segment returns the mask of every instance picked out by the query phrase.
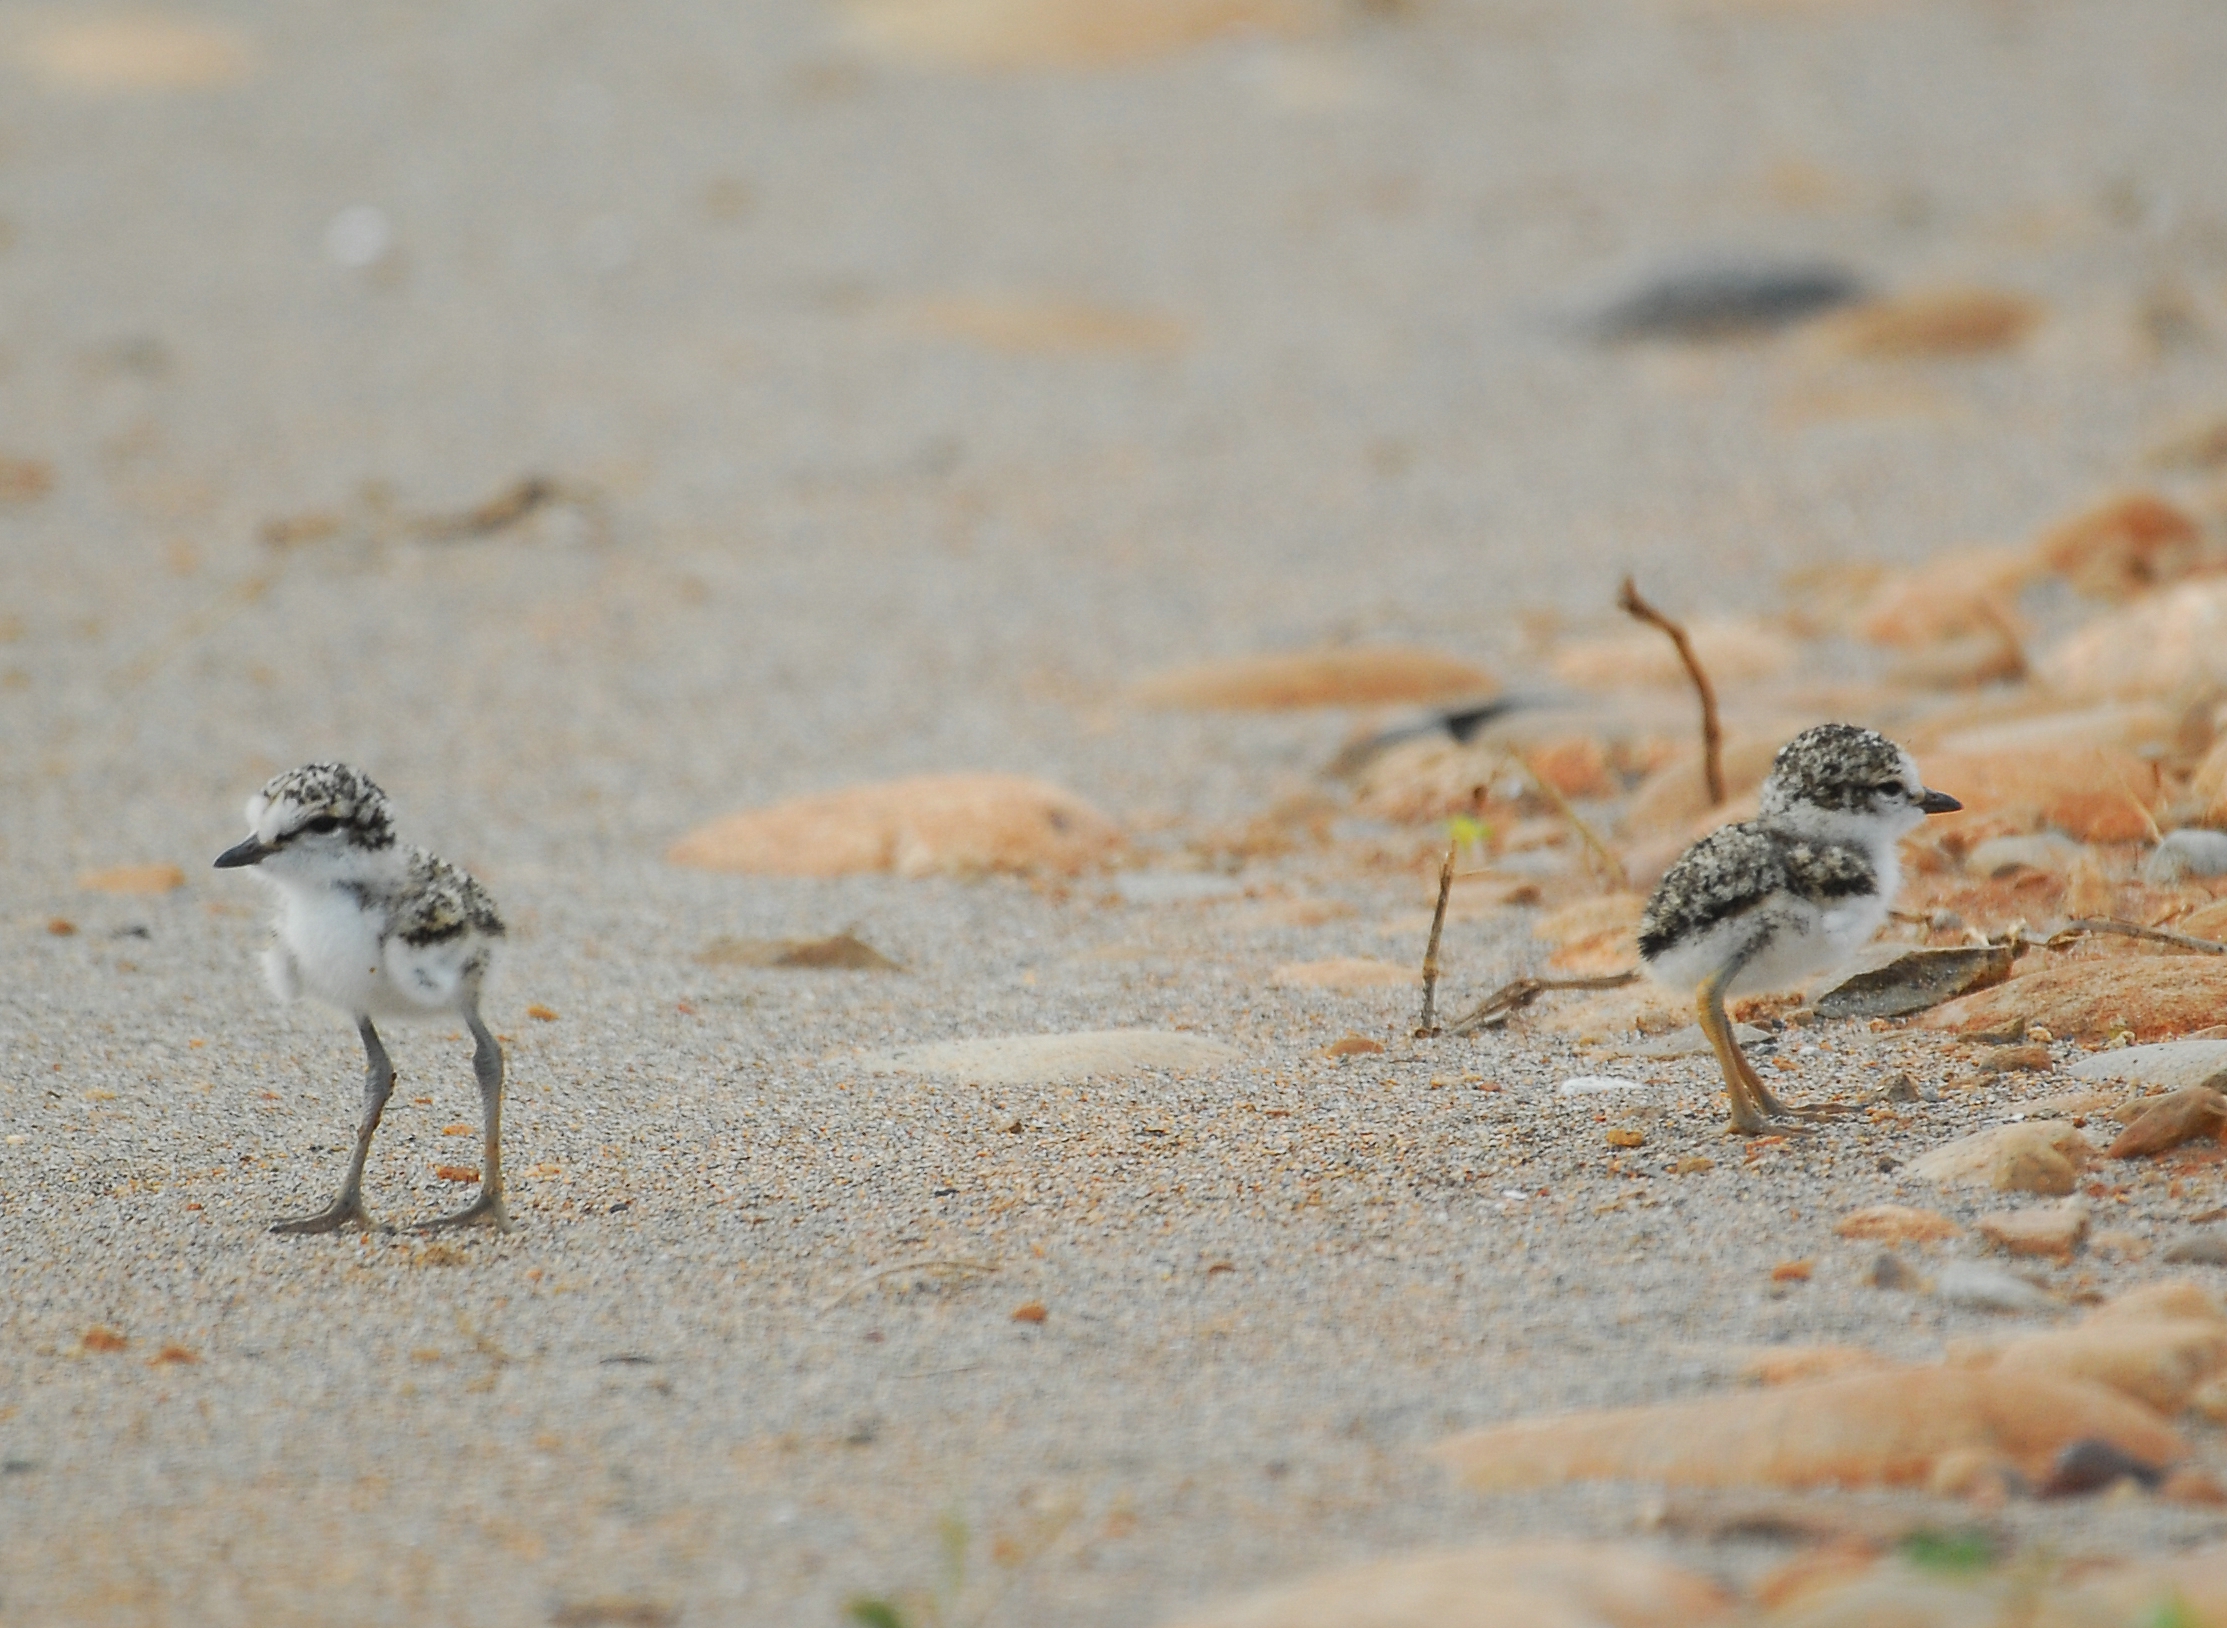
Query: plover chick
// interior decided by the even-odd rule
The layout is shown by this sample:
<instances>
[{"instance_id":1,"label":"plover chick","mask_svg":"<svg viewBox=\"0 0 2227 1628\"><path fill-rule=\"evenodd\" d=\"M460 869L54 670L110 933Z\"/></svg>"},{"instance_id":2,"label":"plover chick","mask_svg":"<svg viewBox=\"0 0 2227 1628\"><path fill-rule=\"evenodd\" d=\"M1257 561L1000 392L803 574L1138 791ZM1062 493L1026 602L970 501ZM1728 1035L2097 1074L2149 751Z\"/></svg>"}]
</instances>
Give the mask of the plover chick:
<instances>
[{"instance_id":1,"label":"plover chick","mask_svg":"<svg viewBox=\"0 0 2227 1628\"><path fill-rule=\"evenodd\" d=\"M1882 926L1901 881L1897 841L1930 814L1957 811L1957 799L1924 786L1912 755L1874 730L1828 723L1806 730L1781 749L1763 786L1758 818L1722 828L1691 846L1666 874L1644 911L1638 943L1646 968L1660 983L1696 996L1700 1026L1714 1049L1725 1077L1734 1133L1753 1134L1780 1127L1773 1121L1830 1115L1836 1108L1790 1108L1773 1094L1739 1049L1723 1008L1727 995L1788 988L1845 963Z\"/></svg>"},{"instance_id":2,"label":"plover chick","mask_svg":"<svg viewBox=\"0 0 2227 1628\"><path fill-rule=\"evenodd\" d=\"M372 1020L461 1018L475 1040L474 1066L483 1110L484 1160L479 1194L470 1205L423 1225L508 1224L503 1198L500 1124L504 1055L479 1014L480 995L505 927L490 896L469 876L426 851L397 844L388 799L367 776L341 763L314 763L276 776L246 802L249 836L214 860L217 868L253 867L280 895L273 942L263 961L270 985L282 1001L307 995L354 1018L367 1055L363 1111L346 1177L332 1204L315 1214L279 1220L274 1233L312 1234L371 1224L360 1193L366 1158L393 1086L394 1071Z\"/></svg>"}]
</instances>

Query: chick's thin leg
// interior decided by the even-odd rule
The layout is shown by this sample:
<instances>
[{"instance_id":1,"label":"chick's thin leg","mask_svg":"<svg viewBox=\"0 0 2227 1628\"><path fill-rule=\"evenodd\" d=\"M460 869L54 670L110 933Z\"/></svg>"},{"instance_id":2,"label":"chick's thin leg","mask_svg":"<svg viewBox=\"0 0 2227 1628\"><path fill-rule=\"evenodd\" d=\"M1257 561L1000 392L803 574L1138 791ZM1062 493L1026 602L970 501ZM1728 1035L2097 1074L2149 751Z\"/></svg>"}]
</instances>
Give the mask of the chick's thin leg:
<instances>
[{"instance_id":1,"label":"chick's thin leg","mask_svg":"<svg viewBox=\"0 0 2227 1628\"><path fill-rule=\"evenodd\" d=\"M1740 968L1737 960L1704 977L1695 990L1699 1026L1709 1040L1723 1072L1731 1110L1730 1131L1742 1135L1761 1135L1773 1128L1751 1092L1751 1086L1758 1083L1733 1038L1723 1004L1723 987Z\"/></svg>"},{"instance_id":2,"label":"chick's thin leg","mask_svg":"<svg viewBox=\"0 0 2227 1628\"><path fill-rule=\"evenodd\" d=\"M480 1191L472 1203L457 1211L422 1224L421 1231L479 1223L507 1231L510 1225L503 1197L501 1157L501 1103L504 1072L503 1056L499 1043L483 1023L475 1007L466 1012L466 1021L475 1040L474 1069L481 1096L483 1116L483 1162Z\"/></svg>"},{"instance_id":3,"label":"chick's thin leg","mask_svg":"<svg viewBox=\"0 0 2227 1628\"><path fill-rule=\"evenodd\" d=\"M347 1174L338 1194L327 1208L314 1214L279 1220L268 1229L277 1234L307 1235L331 1232L352 1224L366 1229L372 1224L361 1198L362 1178L371 1142L379 1125L394 1082L394 1070L370 1018L359 1018L359 1033L366 1051L367 1069L364 1084L364 1108Z\"/></svg>"}]
</instances>

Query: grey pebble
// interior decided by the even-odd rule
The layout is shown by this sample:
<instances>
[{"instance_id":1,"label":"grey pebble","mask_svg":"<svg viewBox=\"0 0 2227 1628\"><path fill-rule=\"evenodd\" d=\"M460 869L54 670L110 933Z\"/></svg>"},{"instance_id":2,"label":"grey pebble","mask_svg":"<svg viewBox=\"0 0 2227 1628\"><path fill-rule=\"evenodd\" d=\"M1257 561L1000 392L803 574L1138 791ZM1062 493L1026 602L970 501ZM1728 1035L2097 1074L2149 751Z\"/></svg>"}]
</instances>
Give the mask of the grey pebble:
<instances>
[{"instance_id":1,"label":"grey pebble","mask_svg":"<svg viewBox=\"0 0 2227 1628\"><path fill-rule=\"evenodd\" d=\"M1925 1287L1922 1275L1906 1261L1890 1251L1879 1253L1867 1270L1864 1280L1869 1286L1877 1289L1916 1292Z\"/></svg>"},{"instance_id":2,"label":"grey pebble","mask_svg":"<svg viewBox=\"0 0 2227 1628\"><path fill-rule=\"evenodd\" d=\"M1769 263L1729 262L1670 271L1646 282L1602 311L1592 323L1593 336L1605 342L1659 339L1712 340L1782 328L1806 320L1862 296L1861 280L1842 267L1818 262Z\"/></svg>"},{"instance_id":3,"label":"grey pebble","mask_svg":"<svg viewBox=\"0 0 2227 1628\"><path fill-rule=\"evenodd\" d=\"M2208 1229L2189 1234L2168 1245L2160 1254L2161 1262L2173 1264L2227 1265L2227 1233Z\"/></svg>"},{"instance_id":4,"label":"grey pebble","mask_svg":"<svg viewBox=\"0 0 2227 1628\"><path fill-rule=\"evenodd\" d=\"M1992 1312L2015 1313L2052 1310L2056 1303L2052 1298L2026 1280L2004 1270L1975 1261L1954 1261L1942 1270L1935 1282L1936 1297L1955 1304Z\"/></svg>"},{"instance_id":5,"label":"grey pebble","mask_svg":"<svg viewBox=\"0 0 2227 1628\"><path fill-rule=\"evenodd\" d=\"M2227 832L2189 828L2171 832L2146 859L2141 870L2141 880L2154 885L2171 885L2189 877L2211 877L2227 874Z\"/></svg>"},{"instance_id":6,"label":"grey pebble","mask_svg":"<svg viewBox=\"0 0 2227 1628\"><path fill-rule=\"evenodd\" d=\"M2212 1076L2227 1067L2227 1040L2183 1040L2133 1046L2096 1053L2071 1066L2066 1072L2075 1079L2094 1081L2124 1081L2168 1091L2206 1083Z\"/></svg>"}]
</instances>

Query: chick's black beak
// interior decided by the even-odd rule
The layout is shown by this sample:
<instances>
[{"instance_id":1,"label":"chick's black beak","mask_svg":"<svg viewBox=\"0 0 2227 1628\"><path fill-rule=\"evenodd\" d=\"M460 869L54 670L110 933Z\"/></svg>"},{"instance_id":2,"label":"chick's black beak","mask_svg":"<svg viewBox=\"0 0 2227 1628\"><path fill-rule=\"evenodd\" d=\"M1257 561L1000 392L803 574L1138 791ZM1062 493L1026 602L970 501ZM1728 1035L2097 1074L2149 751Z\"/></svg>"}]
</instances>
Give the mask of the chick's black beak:
<instances>
[{"instance_id":1,"label":"chick's black beak","mask_svg":"<svg viewBox=\"0 0 2227 1628\"><path fill-rule=\"evenodd\" d=\"M1925 789L1916 805L1922 813L1932 815L1959 811L1964 806L1956 798L1938 790Z\"/></svg>"},{"instance_id":2,"label":"chick's black beak","mask_svg":"<svg viewBox=\"0 0 2227 1628\"><path fill-rule=\"evenodd\" d=\"M252 836L221 853L214 862L214 868L237 868L255 865L278 849Z\"/></svg>"}]
</instances>

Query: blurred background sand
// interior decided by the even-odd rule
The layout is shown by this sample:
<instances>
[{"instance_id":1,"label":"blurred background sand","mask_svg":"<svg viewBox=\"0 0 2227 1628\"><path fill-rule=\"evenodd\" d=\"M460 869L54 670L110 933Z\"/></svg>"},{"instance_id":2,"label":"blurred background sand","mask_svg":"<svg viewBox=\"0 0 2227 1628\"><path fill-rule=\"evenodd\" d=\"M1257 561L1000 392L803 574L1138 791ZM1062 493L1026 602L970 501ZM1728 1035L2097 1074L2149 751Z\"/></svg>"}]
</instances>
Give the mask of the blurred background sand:
<instances>
[{"instance_id":1,"label":"blurred background sand","mask_svg":"<svg viewBox=\"0 0 2227 1628\"><path fill-rule=\"evenodd\" d=\"M1168 1329L1122 1322L1103 1361L939 1413L917 1479L860 1464L907 1394L848 1395L811 1308L876 1255L841 1204L804 1227L706 1233L686 1206L619 1238L505 1243L485 1272L572 1272L584 1293L498 1347L585 1366L518 1399L513 1357L459 1368L526 1282L340 1272L259 1237L259 1216L325 1181L356 1065L329 1019L270 1010L253 984L254 898L202 874L266 774L319 755L363 763L398 797L413 835L480 871L520 924L513 995L565 1013L516 1056L523 1163L639 1139L636 1159L773 1158L772 1117L823 1149L880 1133L821 1060L831 1047L1124 1021L1211 1022L1254 973L1170 962L1139 984L1020 884L712 882L662 865L664 845L713 814L852 781L955 768L1044 775L1142 831L1245 816L1311 782L1349 720L1152 715L1119 704L1140 674L1198 658L1359 640L1437 645L1519 680L1548 630L1607 621L1624 570L1680 615L1775 605L1788 572L2013 540L2133 477L2158 439L2227 402L2227 14L2208 0L1124 0L677 4L0 6L0 1114L31 1138L0 1159L8 1452L0 1612L40 1620L404 1620L545 1621L582 1600L637 1599L697 1621L827 1621L844 1594L933 1570L933 1507L1006 1508L1034 1462L1086 1501L1113 1571L1029 1573L992 1619L1133 1622L1325 1552L1476 1530L1476 1511L1417 1470L1356 1467L1381 1379L1288 1275L1247 1289L1259 1344L1199 1393L1236 1422L1156 1420ZM1835 262L1882 294L1991 290L2036 316L2011 340L1967 354L1869 355L1802 329L1721 343L1594 344L1584 319L1665 269L1726 260ZM274 1174L220 1223L39 1163L55 1075L139 1111L118 1160L199 1136L211 1166L252 1145ZM829 931L855 921L920 976L869 998L721 985L686 959L714 932ZM69 1355L82 1324L168 1319L207 1362L134 1374L128 1405ZM1199 1465L1260 1457L1301 1419L1335 1439L1317 1503L1276 1474L1239 1498ZM1605 1347L1597 1377L1515 1372L1456 1413L1569 1400L1649 1362ZM697 1363L685 1418L617 1366L650 1324ZM154 903L79 894L82 869L150 860L184 866L189 888ZM1151 1293L1161 1268L1112 1245L1075 1279ZM673 1454L774 1442L741 1491ZM624 1136L558 1126L567 1090L629 1118ZM1406 993L1323 1005L1323 1023L1397 1019ZM421 1365L427 1413L395 1389L414 1341L467 1354ZM259 1593L207 1557L236 1541L278 1580ZM416 1077L460 1084L461 1062L421 1040ZM1433 1395L1469 1357L1405 1355ZM1251 1415L1226 1386L1285 1359ZM674 1033L673 1005L703 999L717 1032ZM1252 1044L1267 1067L1289 1037L1264 1013ZM284 1571L344 1533L355 1558ZM954 1471L988 1431L1004 1468Z\"/></svg>"}]
</instances>

